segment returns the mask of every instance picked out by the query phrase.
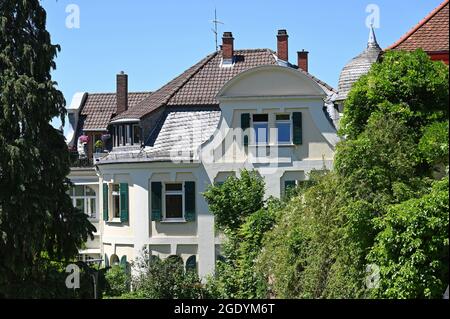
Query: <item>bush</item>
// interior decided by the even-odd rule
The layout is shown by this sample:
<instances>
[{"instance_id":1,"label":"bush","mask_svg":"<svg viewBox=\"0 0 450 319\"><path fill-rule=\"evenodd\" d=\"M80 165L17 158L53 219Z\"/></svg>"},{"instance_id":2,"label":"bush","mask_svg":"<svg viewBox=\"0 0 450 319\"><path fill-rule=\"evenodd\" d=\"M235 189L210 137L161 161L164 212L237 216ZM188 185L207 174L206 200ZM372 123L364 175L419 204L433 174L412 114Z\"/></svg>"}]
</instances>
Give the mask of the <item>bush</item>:
<instances>
[{"instance_id":1,"label":"bush","mask_svg":"<svg viewBox=\"0 0 450 319\"><path fill-rule=\"evenodd\" d=\"M120 266L114 266L106 272L105 278L106 280L105 295L112 297L116 296L120 296L130 291L130 286L131 276L127 270Z\"/></svg>"}]
</instances>

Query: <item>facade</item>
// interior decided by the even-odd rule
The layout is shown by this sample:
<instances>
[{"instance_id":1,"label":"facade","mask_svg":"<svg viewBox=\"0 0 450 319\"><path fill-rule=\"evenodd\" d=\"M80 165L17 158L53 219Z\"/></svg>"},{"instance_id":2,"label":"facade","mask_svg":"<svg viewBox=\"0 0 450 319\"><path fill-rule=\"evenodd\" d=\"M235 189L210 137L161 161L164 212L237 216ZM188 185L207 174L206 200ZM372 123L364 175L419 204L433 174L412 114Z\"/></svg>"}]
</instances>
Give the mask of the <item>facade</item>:
<instances>
[{"instance_id":1,"label":"facade","mask_svg":"<svg viewBox=\"0 0 450 319\"><path fill-rule=\"evenodd\" d=\"M210 184L223 182L230 175L238 175L242 169L255 169L265 179L267 196L281 197L286 188L306 180L310 171L331 168L337 136L336 129L337 113L332 102L338 92L308 73L308 52L298 51L298 67L288 61L288 36L285 30L279 30L277 37L277 52L267 49L235 50L233 35L225 31L221 50L208 56L153 93L128 93L126 74L117 75L117 92L107 97L97 94L76 94L70 112L74 129L69 145L89 156L92 147L93 167L73 169L70 178L77 185L95 185L96 217L95 221L99 239L88 243L84 254L91 252L103 257L106 265L130 261L138 257L145 247L151 254L164 258L175 255L182 258L187 267L196 267L201 277L213 272L216 259L220 257L221 236L214 231L214 219L202 194ZM104 141L102 153L98 154L94 148L98 138Z\"/></svg>"},{"instance_id":2,"label":"facade","mask_svg":"<svg viewBox=\"0 0 450 319\"><path fill-rule=\"evenodd\" d=\"M385 50L398 50L413 51L420 47L426 52L427 52L431 59L437 61L442 61L448 65L449 63L449 0L443 2L413 28L403 36L395 43Z\"/></svg>"}]
</instances>

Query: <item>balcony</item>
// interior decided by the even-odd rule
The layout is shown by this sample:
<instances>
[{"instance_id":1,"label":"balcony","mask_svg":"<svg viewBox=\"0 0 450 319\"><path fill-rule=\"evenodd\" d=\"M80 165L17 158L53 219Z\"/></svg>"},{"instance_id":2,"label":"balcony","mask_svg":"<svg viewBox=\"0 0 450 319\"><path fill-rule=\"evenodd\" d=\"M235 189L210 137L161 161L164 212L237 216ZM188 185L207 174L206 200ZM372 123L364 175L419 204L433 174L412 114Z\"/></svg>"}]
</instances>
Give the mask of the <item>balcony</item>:
<instances>
[{"instance_id":1,"label":"balcony","mask_svg":"<svg viewBox=\"0 0 450 319\"><path fill-rule=\"evenodd\" d=\"M93 163L93 158L86 157L80 158L79 153L76 151L70 151L70 167L76 167L81 168L86 167L92 167L94 162Z\"/></svg>"}]
</instances>

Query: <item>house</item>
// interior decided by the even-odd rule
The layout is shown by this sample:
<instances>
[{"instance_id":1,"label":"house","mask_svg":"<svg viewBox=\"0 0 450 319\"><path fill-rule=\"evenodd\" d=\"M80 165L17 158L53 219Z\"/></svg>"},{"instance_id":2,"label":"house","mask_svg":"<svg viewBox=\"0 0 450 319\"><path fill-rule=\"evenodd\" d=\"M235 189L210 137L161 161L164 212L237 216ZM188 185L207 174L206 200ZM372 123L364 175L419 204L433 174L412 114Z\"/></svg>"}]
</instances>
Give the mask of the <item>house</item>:
<instances>
[{"instance_id":1,"label":"house","mask_svg":"<svg viewBox=\"0 0 450 319\"><path fill-rule=\"evenodd\" d=\"M449 63L449 0L443 2L413 28L392 45L385 50L398 50L413 51L418 48L422 48L429 55L432 60L438 61L442 61L448 65Z\"/></svg>"},{"instance_id":2,"label":"house","mask_svg":"<svg viewBox=\"0 0 450 319\"><path fill-rule=\"evenodd\" d=\"M235 50L232 32L223 33L221 50L210 54L161 88L151 93L128 93L126 73L117 75L117 92L109 96L82 94L74 97L76 107L72 108L74 130L71 144L88 157L95 152L95 140L103 138L107 152L99 156L92 155L94 167L72 170L70 178L86 186L88 181L95 181L97 227L99 236L97 252L104 258L106 264L126 263L137 258L145 246L152 255L162 258L180 256L186 266L196 268L201 277L213 272L216 259L220 257L221 235L215 233L214 219L202 194L212 183L222 183L228 176L238 175L241 169L254 169L265 179L267 196L281 197L286 189L307 179L309 172L331 167L337 141L336 126L338 115L333 104L337 91L308 72L308 51L299 51L297 65L290 63L288 57L288 35L286 30L279 30L277 36L277 52L267 49Z\"/></svg>"}]
</instances>

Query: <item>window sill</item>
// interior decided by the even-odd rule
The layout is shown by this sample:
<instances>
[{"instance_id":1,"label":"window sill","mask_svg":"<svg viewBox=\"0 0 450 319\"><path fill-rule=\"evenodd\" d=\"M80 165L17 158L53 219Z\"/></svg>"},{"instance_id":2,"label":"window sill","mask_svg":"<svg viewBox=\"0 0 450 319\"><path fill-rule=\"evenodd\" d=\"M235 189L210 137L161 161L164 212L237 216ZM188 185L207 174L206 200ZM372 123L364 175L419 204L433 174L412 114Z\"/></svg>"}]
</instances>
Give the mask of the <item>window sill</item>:
<instances>
[{"instance_id":1,"label":"window sill","mask_svg":"<svg viewBox=\"0 0 450 319\"><path fill-rule=\"evenodd\" d=\"M187 223L187 221L183 218L179 218L181 219L164 219L159 222L163 223Z\"/></svg>"},{"instance_id":2,"label":"window sill","mask_svg":"<svg viewBox=\"0 0 450 319\"><path fill-rule=\"evenodd\" d=\"M280 143L276 144L251 144L247 146L250 147L255 148L260 147L292 147L296 146L295 144L291 143Z\"/></svg>"},{"instance_id":3,"label":"window sill","mask_svg":"<svg viewBox=\"0 0 450 319\"><path fill-rule=\"evenodd\" d=\"M122 223L120 219L121 218L114 218L111 220L106 221L106 223L113 224L120 224Z\"/></svg>"}]
</instances>

